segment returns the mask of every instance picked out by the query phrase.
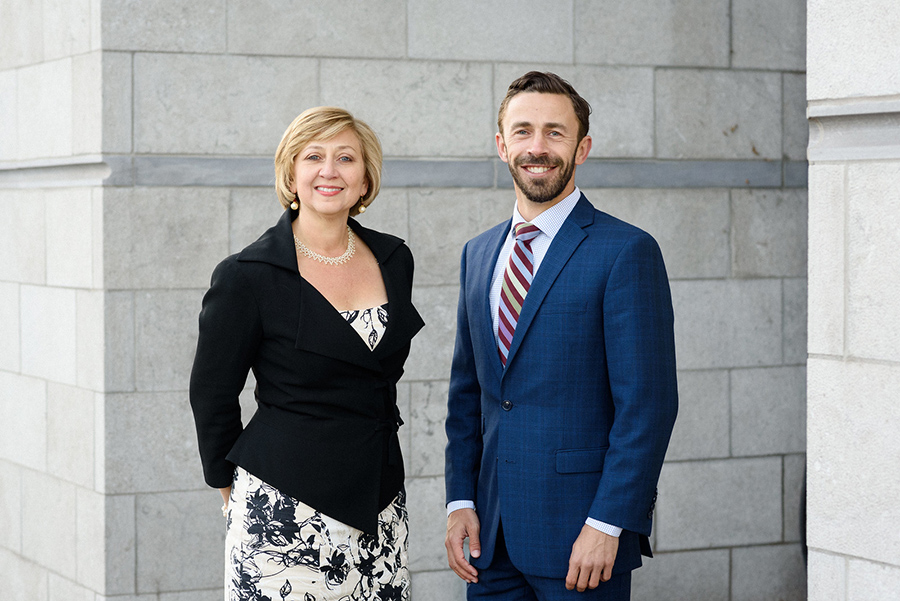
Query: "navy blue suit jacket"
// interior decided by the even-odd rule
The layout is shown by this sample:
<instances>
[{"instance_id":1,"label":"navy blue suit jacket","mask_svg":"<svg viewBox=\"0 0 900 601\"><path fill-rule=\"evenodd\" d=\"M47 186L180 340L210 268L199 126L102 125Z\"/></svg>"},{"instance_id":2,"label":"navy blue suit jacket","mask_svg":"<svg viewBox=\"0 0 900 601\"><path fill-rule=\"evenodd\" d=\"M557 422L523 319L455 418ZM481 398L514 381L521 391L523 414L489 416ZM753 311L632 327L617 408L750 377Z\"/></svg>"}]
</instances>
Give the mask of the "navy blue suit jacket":
<instances>
[{"instance_id":1,"label":"navy blue suit jacket","mask_svg":"<svg viewBox=\"0 0 900 601\"><path fill-rule=\"evenodd\" d=\"M493 269L511 223L503 223L468 242L462 253L456 341L452 365L447 421L446 484L447 500L475 500L481 524L482 555L472 565L482 569L490 565L500 519L511 560L521 572L548 577L565 577L572 546L588 516L623 528L614 573L641 566L641 553L648 554L656 486L677 411L677 394L672 302L663 260L657 242L647 233L598 210L582 196L547 250L524 303L504 369L500 361L492 325L489 297Z\"/></svg>"}]
</instances>

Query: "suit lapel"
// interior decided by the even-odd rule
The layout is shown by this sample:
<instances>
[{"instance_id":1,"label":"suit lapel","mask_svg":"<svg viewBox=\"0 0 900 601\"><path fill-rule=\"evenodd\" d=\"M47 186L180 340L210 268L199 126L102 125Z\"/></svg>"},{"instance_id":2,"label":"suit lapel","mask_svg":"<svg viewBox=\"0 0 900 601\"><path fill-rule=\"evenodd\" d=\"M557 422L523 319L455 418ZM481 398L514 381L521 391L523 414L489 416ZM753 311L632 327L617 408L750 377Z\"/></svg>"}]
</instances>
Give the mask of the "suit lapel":
<instances>
[{"instance_id":1,"label":"suit lapel","mask_svg":"<svg viewBox=\"0 0 900 601\"><path fill-rule=\"evenodd\" d=\"M287 209L276 225L240 253L239 260L265 262L288 271L301 288L298 329L295 341L295 348L319 354L374 370L380 371L382 367L379 360L408 343L424 324L412 304L396 265L389 264L393 252L404 243L401 239L364 228L351 218L348 223L354 231L372 251L380 266L389 301L389 321L383 340L371 351L355 330L318 290L301 277L298 271L291 224L298 212Z\"/></svg>"},{"instance_id":2,"label":"suit lapel","mask_svg":"<svg viewBox=\"0 0 900 601\"><path fill-rule=\"evenodd\" d=\"M594 209L583 194L576 205L555 236L542 261L524 301L507 358L507 369L514 359L521 342L548 292L573 253L587 236L583 228L592 223Z\"/></svg>"}]
</instances>

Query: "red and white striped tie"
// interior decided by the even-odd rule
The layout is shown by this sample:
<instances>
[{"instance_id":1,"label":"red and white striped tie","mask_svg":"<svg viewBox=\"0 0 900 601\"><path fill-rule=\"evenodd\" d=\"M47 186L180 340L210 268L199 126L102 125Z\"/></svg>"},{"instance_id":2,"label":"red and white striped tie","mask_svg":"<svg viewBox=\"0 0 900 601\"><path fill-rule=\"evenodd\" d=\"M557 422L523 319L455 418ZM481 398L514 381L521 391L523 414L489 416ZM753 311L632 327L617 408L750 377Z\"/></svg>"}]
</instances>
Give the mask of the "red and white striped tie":
<instances>
[{"instance_id":1,"label":"red and white striped tie","mask_svg":"<svg viewBox=\"0 0 900 601\"><path fill-rule=\"evenodd\" d=\"M498 327L498 334L499 342L498 347L501 363L505 366L514 333L524 300L533 279L534 257L531 247L531 243L536 236L540 234L540 230L535 226L525 221L515 226L516 241L510 254L508 265L505 271L500 295Z\"/></svg>"}]
</instances>

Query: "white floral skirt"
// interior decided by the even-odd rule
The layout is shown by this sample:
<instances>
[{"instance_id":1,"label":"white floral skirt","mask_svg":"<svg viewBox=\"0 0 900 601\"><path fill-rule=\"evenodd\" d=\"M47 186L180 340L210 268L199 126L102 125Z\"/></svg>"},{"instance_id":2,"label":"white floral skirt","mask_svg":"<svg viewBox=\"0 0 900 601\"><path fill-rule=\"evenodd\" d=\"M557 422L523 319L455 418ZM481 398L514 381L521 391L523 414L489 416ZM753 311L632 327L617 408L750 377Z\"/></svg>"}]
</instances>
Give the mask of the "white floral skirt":
<instances>
[{"instance_id":1,"label":"white floral skirt","mask_svg":"<svg viewBox=\"0 0 900 601\"><path fill-rule=\"evenodd\" d=\"M379 514L379 530L377 534L368 534L331 518L288 496L241 468L237 468L227 512L225 601L408 601L410 594L410 578L408 566L408 517L403 491Z\"/></svg>"}]
</instances>

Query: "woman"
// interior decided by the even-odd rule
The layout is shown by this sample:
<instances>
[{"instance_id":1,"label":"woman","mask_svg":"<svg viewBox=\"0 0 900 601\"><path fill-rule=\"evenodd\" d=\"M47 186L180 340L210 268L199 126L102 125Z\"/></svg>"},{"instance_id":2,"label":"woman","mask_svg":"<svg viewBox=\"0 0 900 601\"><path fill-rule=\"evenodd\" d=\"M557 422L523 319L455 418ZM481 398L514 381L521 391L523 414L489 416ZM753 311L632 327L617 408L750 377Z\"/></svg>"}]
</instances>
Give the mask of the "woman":
<instances>
[{"instance_id":1,"label":"woman","mask_svg":"<svg viewBox=\"0 0 900 601\"><path fill-rule=\"evenodd\" d=\"M190 393L206 483L221 490L227 519L225 600L408 599L409 592L404 475L397 430L402 423L396 404L396 386L413 337L424 324L411 302L413 262L409 249L398 238L362 227L351 217L365 211L379 192L382 154L377 137L367 125L340 108L320 107L304 111L286 130L275 157L276 189L286 213L253 244L216 266L200 315L200 334L191 379ZM250 369L255 373L257 412L243 429L238 398Z\"/></svg>"}]
</instances>

